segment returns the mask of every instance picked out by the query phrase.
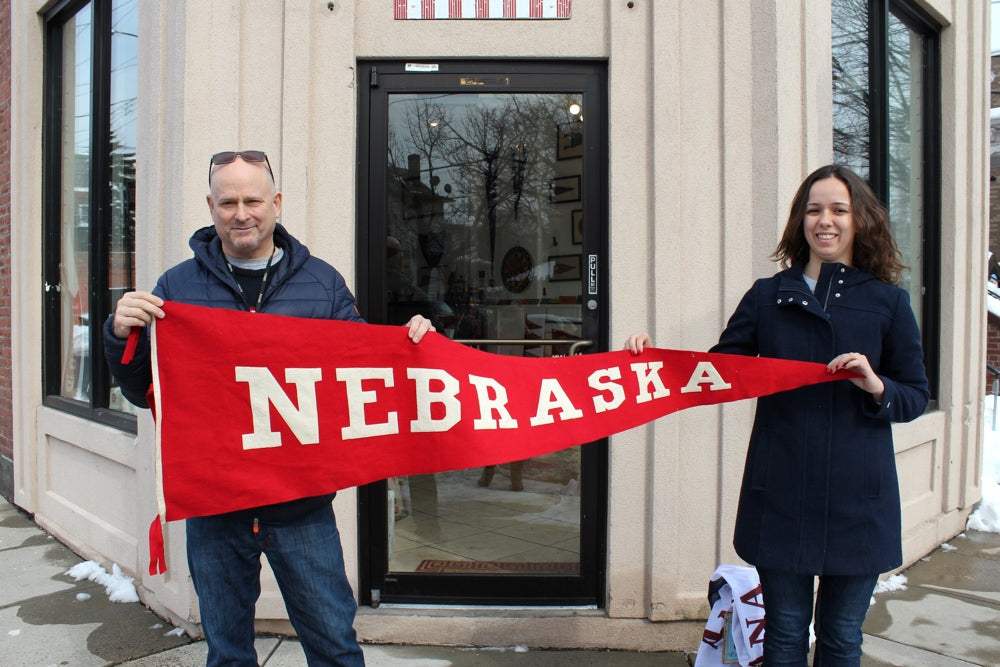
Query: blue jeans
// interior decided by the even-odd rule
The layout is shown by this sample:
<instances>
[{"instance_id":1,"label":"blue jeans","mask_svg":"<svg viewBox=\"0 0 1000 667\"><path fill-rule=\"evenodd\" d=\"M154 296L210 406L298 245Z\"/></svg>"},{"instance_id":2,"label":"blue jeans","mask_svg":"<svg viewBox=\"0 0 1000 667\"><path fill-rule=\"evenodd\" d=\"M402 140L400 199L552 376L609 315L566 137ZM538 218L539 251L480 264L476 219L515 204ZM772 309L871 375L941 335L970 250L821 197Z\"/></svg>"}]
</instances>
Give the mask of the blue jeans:
<instances>
[{"instance_id":1,"label":"blue jeans","mask_svg":"<svg viewBox=\"0 0 1000 667\"><path fill-rule=\"evenodd\" d=\"M813 667L859 666L862 653L862 627L878 575L846 576L821 575L815 601L815 625L816 642ZM808 664L809 624L813 620L814 602L813 598L814 576L758 568L766 617L764 644L764 663L766 667L792 665L801 667Z\"/></svg>"},{"instance_id":2,"label":"blue jeans","mask_svg":"<svg viewBox=\"0 0 1000 667\"><path fill-rule=\"evenodd\" d=\"M260 555L266 555L277 580L291 623L297 634L309 665L364 665L364 659L353 628L356 605L346 574L339 534L332 508L325 506L295 520L273 524L259 523L259 532L254 532L254 519L222 515L187 519L187 561L198 596L202 628L208 645L207 665L257 665L254 625L255 604L260 594Z\"/></svg>"}]
</instances>

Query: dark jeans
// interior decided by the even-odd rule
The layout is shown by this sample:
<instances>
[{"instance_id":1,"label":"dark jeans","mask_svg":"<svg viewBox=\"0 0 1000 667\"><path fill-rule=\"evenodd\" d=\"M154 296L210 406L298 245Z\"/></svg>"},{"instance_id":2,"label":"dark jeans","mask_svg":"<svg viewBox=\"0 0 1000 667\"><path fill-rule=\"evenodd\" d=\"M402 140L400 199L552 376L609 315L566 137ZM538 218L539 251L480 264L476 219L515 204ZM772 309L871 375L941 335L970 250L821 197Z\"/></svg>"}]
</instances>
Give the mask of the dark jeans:
<instances>
[{"instance_id":1,"label":"dark jeans","mask_svg":"<svg viewBox=\"0 0 1000 667\"><path fill-rule=\"evenodd\" d=\"M808 662L809 627L815 607L814 627L816 636L814 667L859 667L861 657L862 627L878 575L846 576L821 575L814 605L813 594L814 576L758 568L766 616L766 625L764 643L764 663L766 667L779 666L806 666Z\"/></svg>"},{"instance_id":2,"label":"dark jeans","mask_svg":"<svg viewBox=\"0 0 1000 667\"><path fill-rule=\"evenodd\" d=\"M353 628L356 605L346 574L339 534L332 508L325 506L296 520L273 524L259 523L259 532L254 532L252 519L221 515L187 519L187 549L189 568L198 597L202 628L208 645L207 665L257 665L254 628L255 604L260 594L260 555L265 554L275 575L292 625L297 633L309 665L364 665L364 659Z\"/></svg>"}]
</instances>

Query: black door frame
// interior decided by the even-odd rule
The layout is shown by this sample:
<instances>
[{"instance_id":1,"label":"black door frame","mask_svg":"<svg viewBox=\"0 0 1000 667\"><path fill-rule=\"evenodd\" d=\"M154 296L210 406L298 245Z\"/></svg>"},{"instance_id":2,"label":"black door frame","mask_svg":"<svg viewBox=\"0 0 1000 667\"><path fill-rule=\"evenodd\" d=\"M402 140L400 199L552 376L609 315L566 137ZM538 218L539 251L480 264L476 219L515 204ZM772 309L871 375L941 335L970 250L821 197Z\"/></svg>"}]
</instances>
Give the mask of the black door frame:
<instances>
[{"instance_id":1,"label":"black door frame","mask_svg":"<svg viewBox=\"0 0 1000 667\"><path fill-rule=\"evenodd\" d=\"M607 110L606 63L597 61L550 62L532 61L441 61L435 63L436 71L407 72L404 61L367 61L358 63L359 92L357 238L358 277L356 291L363 314L372 322L384 323L385 311L382 303L384 266L384 212L381 207L386 186L384 157L386 153L387 95L391 92L512 92L581 92L585 95L583 176L584 210L583 256L588 265L583 280L584 310L590 300L599 315L584 326L581 337L598 343L585 351L594 352L608 350L607 229ZM604 606L607 541L607 440L583 446L581 469L585 490L581 498L580 573L576 575L479 575L387 573L386 481L374 483L358 489L360 603L377 607L381 602L414 604L555 605Z\"/></svg>"}]
</instances>

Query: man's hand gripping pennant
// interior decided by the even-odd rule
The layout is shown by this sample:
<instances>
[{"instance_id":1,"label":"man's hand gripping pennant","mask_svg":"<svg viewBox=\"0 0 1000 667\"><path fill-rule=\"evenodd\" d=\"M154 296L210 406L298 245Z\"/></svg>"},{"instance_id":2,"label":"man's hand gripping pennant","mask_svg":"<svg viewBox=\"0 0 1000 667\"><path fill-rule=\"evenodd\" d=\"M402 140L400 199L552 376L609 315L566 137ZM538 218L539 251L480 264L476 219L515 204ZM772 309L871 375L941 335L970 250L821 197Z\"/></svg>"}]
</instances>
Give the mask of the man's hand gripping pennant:
<instances>
[{"instance_id":1,"label":"man's hand gripping pennant","mask_svg":"<svg viewBox=\"0 0 1000 667\"><path fill-rule=\"evenodd\" d=\"M750 398L811 384L851 377L850 371L830 375L823 364L698 352L648 348L638 357L624 351L555 358L524 358L485 353L430 332L419 345L408 341L405 328L232 311L168 302L153 331L153 366L160 514L165 521L216 514L323 494L392 477L484 466L534 457L609 436L685 408Z\"/></svg>"}]
</instances>

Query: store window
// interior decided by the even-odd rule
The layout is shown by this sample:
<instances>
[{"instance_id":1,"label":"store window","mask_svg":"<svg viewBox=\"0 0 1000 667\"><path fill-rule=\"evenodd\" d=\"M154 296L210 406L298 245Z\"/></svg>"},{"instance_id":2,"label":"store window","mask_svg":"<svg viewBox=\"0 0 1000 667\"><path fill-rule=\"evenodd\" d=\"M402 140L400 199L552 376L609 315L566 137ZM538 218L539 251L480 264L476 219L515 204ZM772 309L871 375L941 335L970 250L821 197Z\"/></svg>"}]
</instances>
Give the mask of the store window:
<instances>
[{"instance_id":1,"label":"store window","mask_svg":"<svg viewBox=\"0 0 1000 667\"><path fill-rule=\"evenodd\" d=\"M926 364L933 388L937 387L937 353L940 289L939 140L940 132L938 27L911 3L882 0L832 0L833 98L834 160L847 165L866 178L888 208L892 230L909 270L904 273L902 285L910 293L911 303L922 330Z\"/></svg>"},{"instance_id":2,"label":"store window","mask_svg":"<svg viewBox=\"0 0 1000 667\"><path fill-rule=\"evenodd\" d=\"M44 129L44 312L44 372L46 404L109 423L134 428L134 409L113 385L103 357L102 324L120 295L134 286L135 174L138 0L95 0L59 3L46 14Z\"/></svg>"}]
</instances>

